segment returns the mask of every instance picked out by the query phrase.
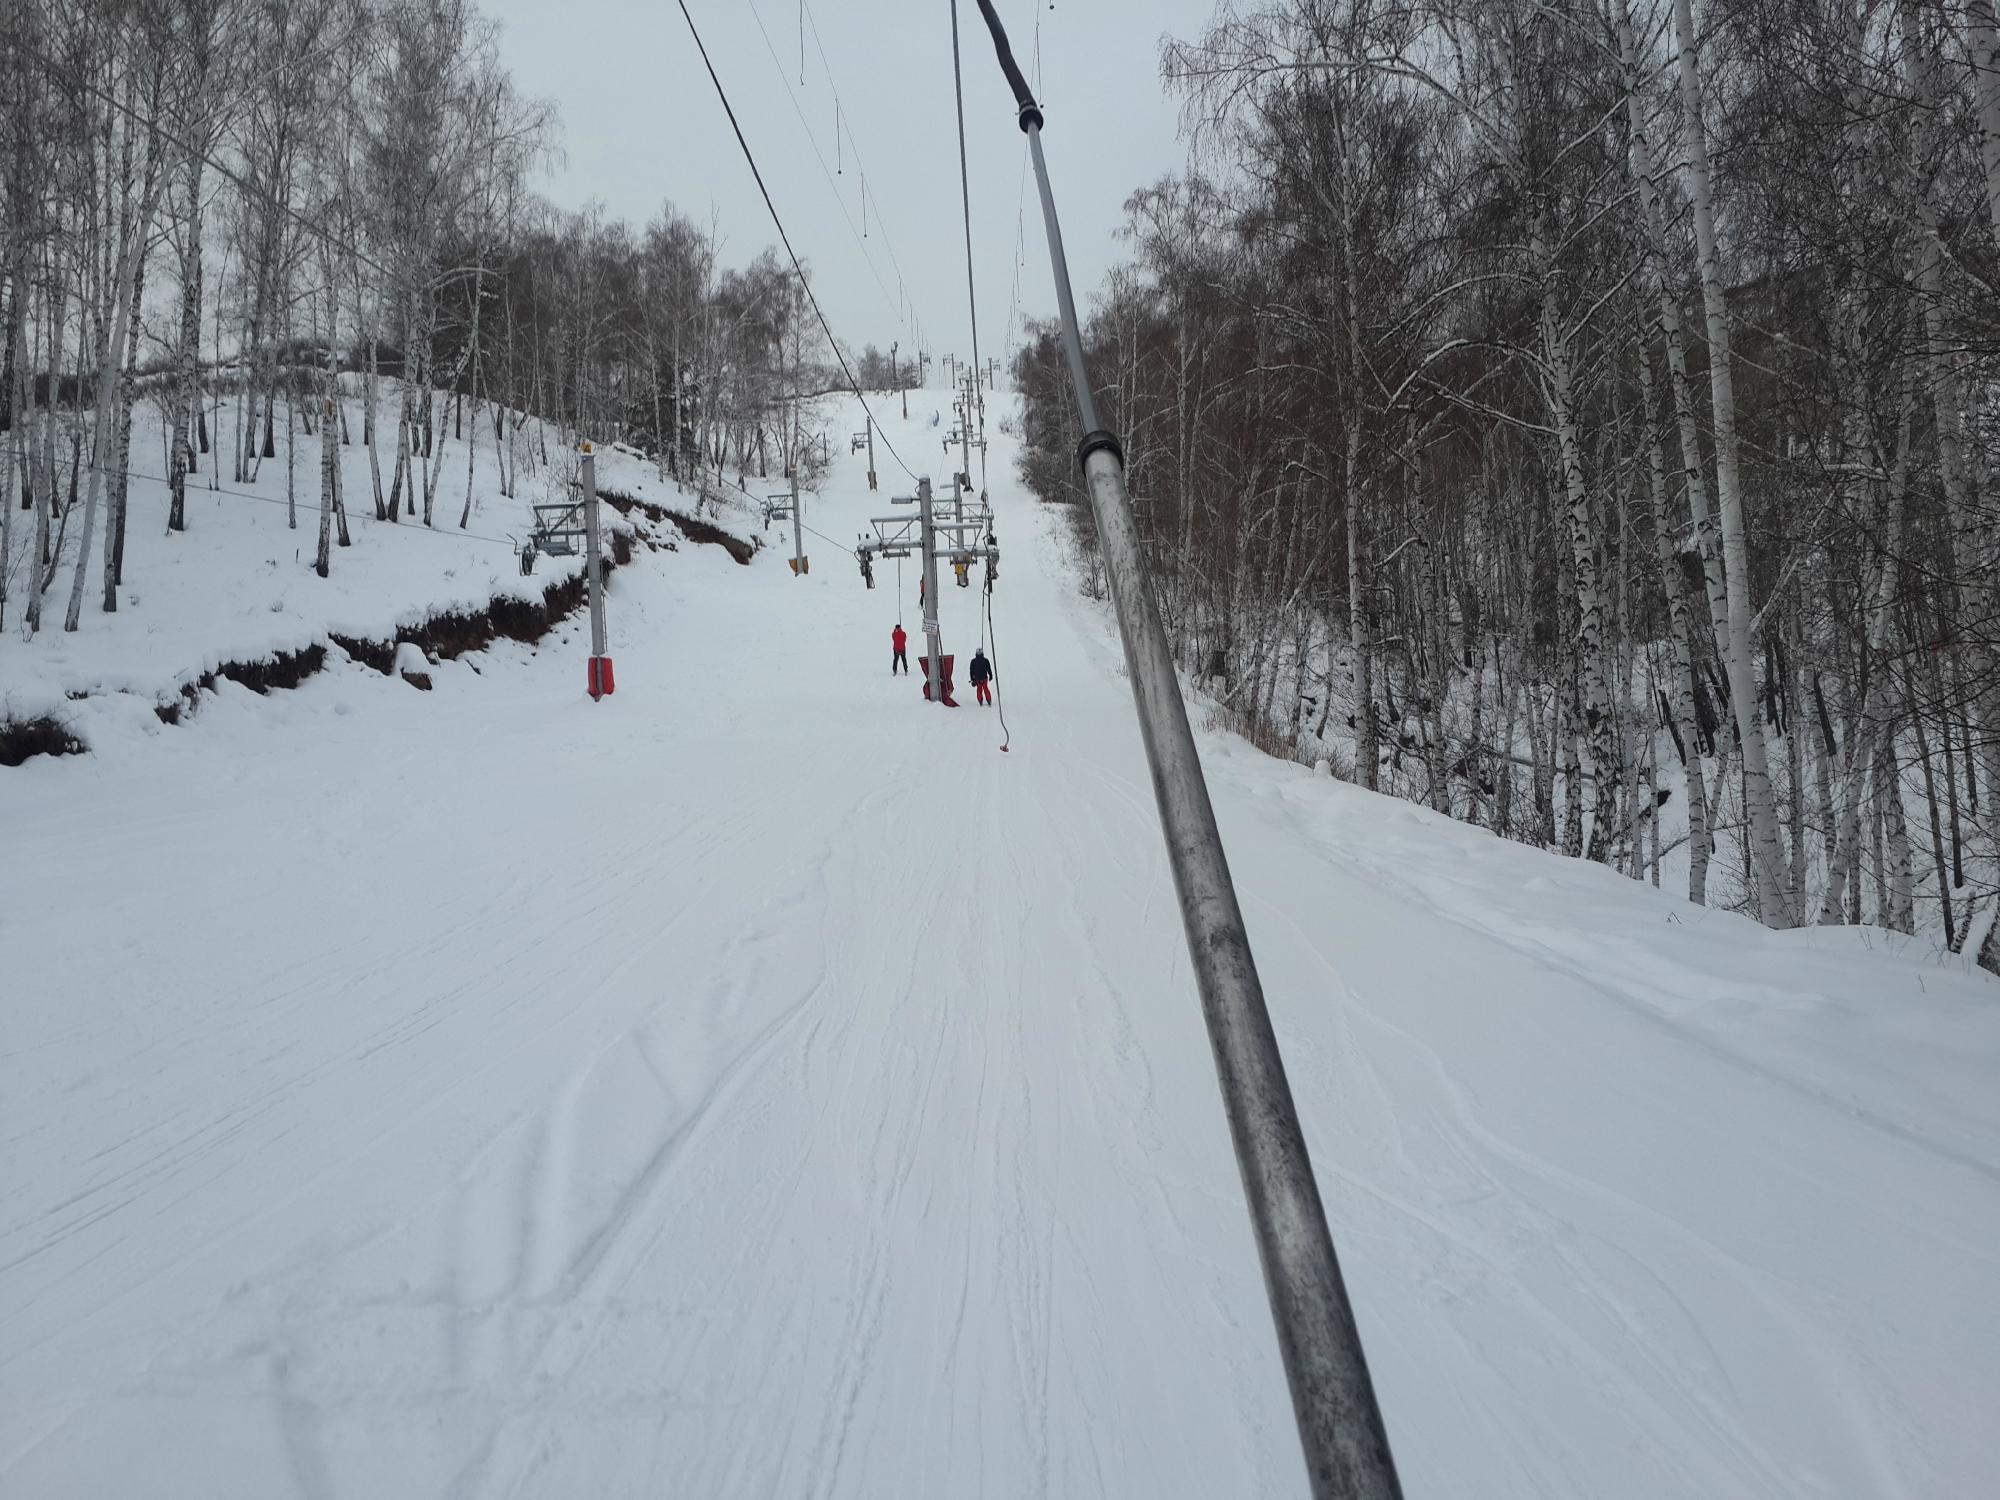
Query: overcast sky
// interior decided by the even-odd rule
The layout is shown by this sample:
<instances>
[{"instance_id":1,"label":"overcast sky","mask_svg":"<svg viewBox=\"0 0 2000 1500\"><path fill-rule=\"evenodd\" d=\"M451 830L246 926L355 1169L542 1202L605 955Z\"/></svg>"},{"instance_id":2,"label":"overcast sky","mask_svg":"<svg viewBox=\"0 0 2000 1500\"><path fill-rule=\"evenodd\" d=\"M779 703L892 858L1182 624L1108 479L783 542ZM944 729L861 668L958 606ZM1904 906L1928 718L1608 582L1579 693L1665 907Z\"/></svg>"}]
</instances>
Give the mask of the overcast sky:
<instances>
[{"instance_id":1,"label":"overcast sky","mask_svg":"<svg viewBox=\"0 0 2000 1500\"><path fill-rule=\"evenodd\" d=\"M950 0L806 0L804 86L800 85L800 0L688 0L691 10L775 202L836 334L849 346L911 344L914 327L935 354L971 355L951 55ZM555 101L561 113L564 161L540 184L545 196L570 209L598 199L611 215L642 226L667 201L702 223L715 214L726 263L740 265L777 238L675 0L483 0L502 25L501 51L522 93ZM1123 249L1114 238L1130 191L1182 165L1177 102L1163 93L1157 65L1161 35L1199 32L1214 9L1210 0L1001 0L996 6L1031 82L1038 24L1045 147L1078 297L1086 303ZM1027 228L1018 297L1027 314L1048 315L1056 305L1032 179L1022 194L1025 141L974 0L959 0L981 354L1003 356L1016 273L1017 223ZM867 187L867 239L861 240L863 170ZM842 127L836 162L836 90Z\"/></svg>"}]
</instances>

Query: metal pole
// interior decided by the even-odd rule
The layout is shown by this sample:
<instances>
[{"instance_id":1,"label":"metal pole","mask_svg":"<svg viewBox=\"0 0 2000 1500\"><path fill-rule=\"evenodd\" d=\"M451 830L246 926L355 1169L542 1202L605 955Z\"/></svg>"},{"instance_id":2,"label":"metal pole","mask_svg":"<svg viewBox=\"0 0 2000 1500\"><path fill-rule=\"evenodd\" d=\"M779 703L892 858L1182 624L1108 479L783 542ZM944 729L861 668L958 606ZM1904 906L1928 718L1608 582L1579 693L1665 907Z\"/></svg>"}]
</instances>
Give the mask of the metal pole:
<instances>
[{"instance_id":1,"label":"metal pole","mask_svg":"<svg viewBox=\"0 0 2000 1500\"><path fill-rule=\"evenodd\" d=\"M584 492L587 568L587 589L591 631L591 653L594 658L604 657L606 644L603 599L598 495L595 483L595 458L588 443L583 446L581 483Z\"/></svg>"},{"instance_id":2,"label":"metal pole","mask_svg":"<svg viewBox=\"0 0 2000 1500\"><path fill-rule=\"evenodd\" d=\"M875 459L872 413L866 417L868 440L868 480L869 490L874 491L877 487L877 479Z\"/></svg>"},{"instance_id":3,"label":"metal pole","mask_svg":"<svg viewBox=\"0 0 2000 1500\"><path fill-rule=\"evenodd\" d=\"M795 550L793 564L795 575L803 576L805 572L804 556L802 548L802 521L800 511L797 469L799 455L795 446L795 457L790 480L790 505L794 529Z\"/></svg>"},{"instance_id":4,"label":"metal pole","mask_svg":"<svg viewBox=\"0 0 2000 1500\"><path fill-rule=\"evenodd\" d=\"M942 705L944 698L942 675L942 644L938 610L939 601L932 508L932 487L930 478L918 479L918 498L922 552L922 571L924 594L923 618L929 663L928 678L933 700Z\"/></svg>"},{"instance_id":5,"label":"metal pole","mask_svg":"<svg viewBox=\"0 0 2000 1500\"><path fill-rule=\"evenodd\" d=\"M1390 1500L1400 1492L1360 1341L1247 936L1131 513L1122 464L1111 448L1098 448L1086 459L1085 474L1118 620L1182 917L1315 1495L1325 1500Z\"/></svg>"},{"instance_id":6,"label":"metal pole","mask_svg":"<svg viewBox=\"0 0 2000 1500\"><path fill-rule=\"evenodd\" d=\"M1088 373L1084 363L1078 323L1064 250L1041 143L1039 125L1023 125L1027 132L1043 210L1064 336L1064 349L1084 431L1090 433L1101 430L1095 410Z\"/></svg>"},{"instance_id":7,"label":"metal pole","mask_svg":"<svg viewBox=\"0 0 2000 1500\"><path fill-rule=\"evenodd\" d=\"M973 401L974 383L972 379L968 378L966 390L965 409L961 424L961 461L960 472L969 479L969 435L973 414Z\"/></svg>"},{"instance_id":8,"label":"metal pole","mask_svg":"<svg viewBox=\"0 0 2000 1500\"><path fill-rule=\"evenodd\" d=\"M1057 217L1040 139L1042 116L1011 53L991 0L978 0L1016 99L1036 171L1073 386L1085 432L1080 455L1116 613L1183 923L1286 1371L1312 1492L1320 1500L1401 1500L1399 1480L1233 885L1134 522L1118 442L1097 423Z\"/></svg>"}]
</instances>

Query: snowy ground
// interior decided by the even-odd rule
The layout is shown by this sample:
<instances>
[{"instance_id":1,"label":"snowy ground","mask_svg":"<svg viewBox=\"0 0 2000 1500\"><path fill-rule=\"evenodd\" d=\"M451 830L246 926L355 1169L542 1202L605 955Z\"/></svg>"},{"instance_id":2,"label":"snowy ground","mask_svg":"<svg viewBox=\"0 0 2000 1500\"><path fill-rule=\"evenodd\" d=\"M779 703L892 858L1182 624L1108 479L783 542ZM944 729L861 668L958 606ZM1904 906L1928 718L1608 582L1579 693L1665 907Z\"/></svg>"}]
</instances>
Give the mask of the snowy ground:
<instances>
[{"instance_id":1,"label":"snowy ground","mask_svg":"<svg viewBox=\"0 0 2000 1500\"><path fill-rule=\"evenodd\" d=\"M824 541L802 581L769 552L745 570L711 547L641 558L611 588L617 697L587 702L578 629L441 668L432 694L347 666L264 700L238 689L144 748L0 771L0 1141L0 1497L1210 1496L1302 1493L1303 1472L1113 638L1064 573L1056 523L1018 495L1006 442L993 455L1004 563L996 611L1011 753L991 712L932 708L887 671L895 566L872 593ZM2000 1492L1990 1416L2000 1395L2000 992L1985 978L1923 964L1868 930L1775 934L1207 738L1215 796L1409 1495L1414 1497L1967 1497ZM886 506L845 462L806 523L844 539ZM945 588L947 648L970 654L978 592Z\"/></svg>"},{"instance_id":2,"label":"snowy ground","mask_svg":"<svg viewBox=\"0 0 2000 1500\"><path fill-rule=\"evenodd\" d=\"M442 610L480 611L497 597L540 598L547 584L582 570L580 557L542 556L532 576L521 575L515 547L535 528L534 504L564 499L567 461L555 432L532 422L516 436L517 494L501 497L491 425L482 411L473 413L475 501L465 529L458 526L468 478L464 443L446 439L433 528L406 514L396 523L376 523L359 398L347 402L351 444L339 449L352 546L333 550L327 580L311 575L318 535L319 439L300 432L295 462L297 528L290 527L284 430L252 480L235 481L227 453L203 455L201 472L189 479L186 531L166 530L169 500L159 408L144 402L136 413L124 579L117 613L102 613L99 532L78 632L62 630L82 514L73 521L56 582L44 597L44 630L30 638L21 626L31 517L17 516L13 588L0 641L0 721L54 714L95 748L186 684L227 662L253 662L327 641L330 632L376 641ZM599 456L599 488L690 512L698 502L626 451L608 447ZM394 476L393 416L400 386L391 380L380 395L384 492ZM544 439L553 462L538 461Z\"/></svg>"}]
</instances>

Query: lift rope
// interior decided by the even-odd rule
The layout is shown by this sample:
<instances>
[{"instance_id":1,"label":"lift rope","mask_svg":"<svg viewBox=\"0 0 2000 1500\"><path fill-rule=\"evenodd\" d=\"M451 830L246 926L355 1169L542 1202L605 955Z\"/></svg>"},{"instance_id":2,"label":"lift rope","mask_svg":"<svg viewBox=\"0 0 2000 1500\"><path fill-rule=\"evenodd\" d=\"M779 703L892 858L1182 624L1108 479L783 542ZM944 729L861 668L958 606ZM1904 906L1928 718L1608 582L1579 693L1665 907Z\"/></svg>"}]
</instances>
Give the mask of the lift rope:
<instances>
[{"instance_id":1,"label":"lift rope","mask_svg":"<svg viewBox=\"0 0 2000 1500\"><path fill-rule=\"evenodd\" d=\"M898 293L893 299L868 247L867 218L868 202L874 195L868 185L868 175L851 127L839 126L836 130L837 159L841 150L840 136L844 131L846 152L856 157L862 225L858 232L835 175L845 175L828 169L816 134L788 72L778 54L754 0L747 0L749 11L757 26L777 77L784 88L849 233L887 305L893 304L906 337L918 336L913 306L906 301L902 271L876 201L876 229L897 279ZM827 82L834 96L839 117L846 118L832 70L821 45L820 55ZM805 20L817 36L816 25L807 6Z\"/></svg>"},{"instance_id":2,"label":"lift rope","mask_svg":"<svg viewBox=\"0 0 2000 1500\"><path fill-rule=\"evenodd\" d=\"M826 542L852 557L857 555L854 549L829 536L801 523L801 529L805 532Z\"/></svg>"},{"instance_id":3,"label":"lift rope","mask_svg":"<svg viewBox=\"0 0 2000 1500\"><path fill-rule=\"evenodd\" d=\"M792 263L796 275L848 383L870 420L874 421L872 411L819 304L777 210L685 0L679 0L679 5L718 97ZM877 429L882 431L883 442L897 463L913 481L918 477L902 458L880 423L875 422Z\"/></svg>"},{"instance_id":4,"label":"lift rope","mask_svg":"<svg viewBox=\"0 0 2000 1500\"><path fill-rule=\"evenodd\" d=\"M992 581L989 575L985 585L985 606L982 624L982 650L990 635L992 648L991 661L991 688L1003 733L1003 743L999 748L1004 753L1009 750L1011 742L1011 731L1006 722L997 666L998 653L997 636L993 628L992 613Z\"/></svg>"},{"instance_id":5,"label":"lift rope","mask_svg":"<svg viewBox=\"0 0 2000 1500\"><path fill-rule=\"evenodd\" d=\"M973 378L971 399L961 420L969 426L978 407L981 460L981 494L987 489L986 450L983 403L979 396L980 358L974 283L974 259L970 215L969 175L963 104L963 93L957 0L951 0L952 39L959 153L960 157L969 310L973 353Z\"/></svg>"}]
</instances>

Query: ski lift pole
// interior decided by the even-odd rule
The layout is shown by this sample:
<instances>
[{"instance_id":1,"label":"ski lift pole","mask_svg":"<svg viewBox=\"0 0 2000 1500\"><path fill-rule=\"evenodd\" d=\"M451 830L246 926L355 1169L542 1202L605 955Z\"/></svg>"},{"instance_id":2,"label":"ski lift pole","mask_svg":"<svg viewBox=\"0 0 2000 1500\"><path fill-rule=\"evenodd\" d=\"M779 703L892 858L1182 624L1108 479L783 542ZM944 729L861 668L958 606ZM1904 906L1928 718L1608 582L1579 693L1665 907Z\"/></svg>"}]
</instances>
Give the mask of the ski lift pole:
<instances>
[{"instance_id":1,"label":"ski lift pole","mask_svg":"<svg viewBox=\"0 0 2000 1500\"><path fill-rule=\"evenodd\" d=\"M800 514L797 470L798 454L795 446L790 485L790 505L794 531L795 550L793 568L795 575L803 576L806 568L802 546L802 519Z\"/></svg>"},{"instance_id":2,"label":"ski lift pole","mask_svg":"<svg viewBox=\"0 0 2000 1500\"><path fill-rule=\"evenodd\" d=\"M973 417L973 405L975 384L973 376L968 375L966 384L965 411L960 424L961 456L960 472L966 485L970 483L969 466L969 440L970 428Z\"/></svg>"},{"instance_id":3,"label":"ski lift pole","mask_svg":"<svg viewBox=\"0 0 2000 1500\"><path fill-rule=\"evenodd\" d=\"M587 593L591 633L591 651L587 678L589 695L595 702L613 693L614 681L611 659L606 655L606 644L598 496L595 481L595 457L591 444L587 441L580 444L582 490L585 516Z\"/></svg>"},{"instance_id":4,"label":"ski lift pole","mask_svg":"<svg viewBox=\"0 0 2000 1500\"><path fill-rule=\"evenodd\" d=\"M1017 103L1019 124L1028 138L1042 206L1070 376L1084 431L1079 452L1115 607L1183 922L1282 1354L1311 1487L1316 1500L1399 1500L1401 1490L1371 1378L1252 954L1134 523L1118 440L1098 424L1040 133L1044 119L1013 56L991 0L977 0Z\"/></svg>"},{"instance_id":5,"label":"ski lift pole","mask_svg":"<svg viewBox=\"0 0 2000 1500\"><path fill-rule=\"evenodd\" d=\"M923 620L928 658L928 684L933 700L942 706L945 698L942 673L943 661L933 508L932 484L927 476L918 479L918 502L922 553Z\"/></svg>"}]
</instances>

